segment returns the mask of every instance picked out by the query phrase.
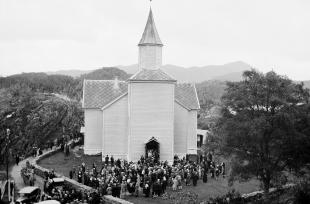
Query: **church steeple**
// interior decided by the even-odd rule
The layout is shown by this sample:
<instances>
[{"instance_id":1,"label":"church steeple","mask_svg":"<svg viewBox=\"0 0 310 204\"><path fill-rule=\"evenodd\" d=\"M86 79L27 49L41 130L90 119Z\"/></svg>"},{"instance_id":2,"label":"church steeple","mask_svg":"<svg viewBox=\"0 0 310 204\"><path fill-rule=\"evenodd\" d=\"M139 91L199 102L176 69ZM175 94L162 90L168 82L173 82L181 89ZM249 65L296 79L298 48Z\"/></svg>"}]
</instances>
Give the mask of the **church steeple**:
<instances>
[{"instance_id":1,"label":"church steeple","mask_svg":"<svg viewBox=\"0 0 310 204\"><path fill-rule=\"evenodd\" d=\"M159 45L163 46L156 28L153 16L152 9L150 8L148 19L146 25L141 39L138 45Z\"/></svg>"},{"instance_id":2,"label":"church steeple","mask_svg":"<svg viewBox=\"0 0 310 204\"><path fill-rule=\"evenodd\" d=\"M160 39L159 35L156 28L153 16L152 9L150 9L146 25L141 39L138 45L139 47L139 68L142 69L159 69L162 64L162 50L163 44Z\"/></svg>"}]
</instances>

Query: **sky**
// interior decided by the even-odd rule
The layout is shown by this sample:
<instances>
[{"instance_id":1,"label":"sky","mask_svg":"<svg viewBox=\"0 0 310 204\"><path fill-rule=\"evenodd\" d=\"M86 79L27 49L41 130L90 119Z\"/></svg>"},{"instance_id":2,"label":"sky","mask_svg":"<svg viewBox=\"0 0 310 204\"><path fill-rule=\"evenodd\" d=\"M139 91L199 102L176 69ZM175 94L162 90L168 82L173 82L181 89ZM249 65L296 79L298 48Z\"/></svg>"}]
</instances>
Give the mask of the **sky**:
<instances>
[{"instance_id":1,"label":"sky","mask_svg":"<svg viewBox=\"0 0 310 204\"><path fill-rule=\"evenodd\" d=\"M71 69L89 70L106 66L129 65L138 63L138 49L137 45L142 35L151 4L157 28L163 44L163 64L172 64L185 67L226 64L235 61L243 61L263 72L273 70L280 74L285 75L295 80L310 80L310 0L159 0L154 0L150 4L149 0L0 0L0 75L4 76L24 72L41 72Z\"/></svg>"}]
</instances>

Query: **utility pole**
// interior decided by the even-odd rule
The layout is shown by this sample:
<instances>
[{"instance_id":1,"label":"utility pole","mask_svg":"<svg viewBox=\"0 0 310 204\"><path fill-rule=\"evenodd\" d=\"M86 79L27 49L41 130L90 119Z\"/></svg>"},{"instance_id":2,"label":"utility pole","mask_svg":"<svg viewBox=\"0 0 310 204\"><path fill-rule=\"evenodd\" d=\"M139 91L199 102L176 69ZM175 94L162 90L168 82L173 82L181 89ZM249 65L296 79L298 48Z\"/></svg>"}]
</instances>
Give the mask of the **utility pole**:
<instances>
[{"instance_id":1,"label":"utility pole","mask_svg":"<svg viewBox=\"0 0 310 204\"><path fill-rule=\"evenodd\" d=\"M10 129L7 129L6 132L7 133L6 138L6 166L7 180L6 178L7 182L9 178L8 174L9 164L9 144L10 142L9 137L10 133Z\"/></svg>"},{"instance_id":2,"label":"utility pole","mask_svg":"<svg viewBox=\"0 0 310 204\"><path fill-rule=\"evenodd\" d=\"M10 137L9 139L10 135L10 129L7 128L6 131L6 135L7 133L6 138L6 173L7 179L6 177L7 183L8 189L7 187L8 193L8 198L10 202L10 189L9 174L9 153Z\"/></svg>"},{"instance_id":3,"label":"utility pole","mask_svg":"<svg viewBox=\"0 0 310 204\"><path fill-rule=\"evenodd\" d=\"M6 161L6 167L7 181L8 189L7 187L8 193L8 197L10 203L11 190L10 188L9 173L9 162L10 150L9 146L10 148L10 130L8 127L6 130L6 158L7 156ZM12 113L8 115L5 117L8 119L12 117L13 113Z\"/></svg>"}]
</instances>

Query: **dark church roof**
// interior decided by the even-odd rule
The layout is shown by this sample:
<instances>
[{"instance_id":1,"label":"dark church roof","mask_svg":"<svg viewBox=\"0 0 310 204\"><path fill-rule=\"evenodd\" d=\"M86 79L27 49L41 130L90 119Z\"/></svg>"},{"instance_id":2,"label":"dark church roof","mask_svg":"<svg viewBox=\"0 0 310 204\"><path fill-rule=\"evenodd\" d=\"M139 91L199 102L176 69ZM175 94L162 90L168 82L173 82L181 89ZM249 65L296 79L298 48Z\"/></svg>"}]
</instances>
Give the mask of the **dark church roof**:
<instances>
[{"instance_id":1,"label":"dark church roof","mask_svg":"<svg viewBox=\"0 0 310 204\"><path fill-rule=\"evenodd\" d=\"M176 80L160 69L148 70L150 69L143 69L139 71L130 78L129 81L171 81L175 82Z\"/></svg>"},{"instance_id":2,"label":"dark church roof","mask_svg":"<svg viewBox=\"0 0 310 204\"><path fill-rule=\"evenodd\" d=\"M100 109L112 103L117 99L123 95L127 94L128 90L128 83L123 81L107 80L85 80L83 90L83 108L89 109L93 108L94 109ZM175 91L175 101L177 102L187 109L191 110L200 109L198 99L196 93L195 85L182 83L180 84L176 84Z\"/></svg>"},{"instance_id":3,"label":"dark church roof","mask_svg":"<svg viewBox=\"0 0 310 204\"><path fill-rule=\"evenodd\" d=\"M147 22L141 39L138 45L161 45L161 46L163 45L160 39L159 35L157 31L153 17L152 11L150 8L150 10Z\"/></svg>"}]
</instances>

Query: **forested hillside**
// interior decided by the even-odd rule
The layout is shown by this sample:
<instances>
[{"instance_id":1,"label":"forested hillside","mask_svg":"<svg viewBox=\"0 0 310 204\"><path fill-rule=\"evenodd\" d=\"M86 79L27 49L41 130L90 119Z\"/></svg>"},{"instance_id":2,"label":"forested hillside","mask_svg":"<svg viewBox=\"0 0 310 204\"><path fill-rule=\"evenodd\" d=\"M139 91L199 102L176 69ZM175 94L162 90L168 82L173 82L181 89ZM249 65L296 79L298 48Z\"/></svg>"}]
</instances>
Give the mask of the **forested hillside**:
<instances>
[{"instance_id":1,"label":"forested hillside","mask_svg":"<svg viewBox=\"0 0 310 204\"><path fill-rule=\"evenodd\" d=\"M128 74L124 71L114 67L107 67L99 69L98 69L86 74L81 75L79 79L87 79L100 80L107 79L105 80L113 79L116 77L120 80L124 80L128 79L131 75Z\"/></svg>"},{"instance_id":2,"label":"forested hillside","mask_svg":"<svg viewBox=\"0 0 310 204\"><path fill-rule=\"evenodd\" d=\"M82 75L78 78L74 78L69 76L61 75L49 75L45 73L24 73L10 76L6 77L0 77L0 89L5 88L11 87L15 85L19 85L22 87L28 87L31 91L35 92L50 93L56 93L65 95L74 100L80 101L82 97L82 87L84 79L103 80L108 80L115 79L116 77L120 80L125 80L131 77L127 73L117 68L102 68L93 71L93 72Z\"/></svg>"},{"instance_id":3,"label":"forested hillside","mask_svg":"<svg viewBox=\"0 0 310 204\"><path fill-rule=\"evenodd\" d=\"M221 98L225 91L226 87L226 82L222 81L214 80L210 80L199 83L197 83L196 86L197 93L200 105L199 115L198 120L198 128L204 129L208 129L215 123L217 119L220 115L221 109Z\"/></svg>"},{"instance_id":4,"label":"forested hillside","mask_svg":"<svg viewBox=\"0 0 310 204\"><path fill-rule=\"evenodd\" d=\"M0 137L1 155L1 159L5 158L5 147L7 132L8 128L10 131L9 138L11 150L12 152L27 155L31 152L33 146L42 147L46 144L47 141L51 141L57 137L61 137L64 133L66 135L77 136L83 123L83 116L80 103L75 101L65 100L54 95L40 92L35 92L28 87L19 85L15 85L6 89L1 89L0 94L0 124L1 130Z\"/></svg>"},{"instance_id":5,"label":"forested hillside","mask_svg":"<svg viewBox=\"0 0 310 204\"><path fill-rule=\"evenodd\" d=\"M42 147L48 142L63 135L77 136L84 123L83 114L81 103L83 79L115 79L116 77L121 80L126 80L129 76L127 73L116 68L102 68L77 78L61 75L48 75L44 73L25 73L4 77L0 77L0 144L1 148L0 153L0 164L4 162L6 150L5 145L7 141L7 129L10 129L9 139L11 152L27 155L32 151L33 146Z\"/></svg>"},{"instance_id":6,"label":"forested hillside","mask_svg":"<svg viewBox=\"0 0 310 204\"><path fill-rule=\"evenodd\" d=\"M221 97L223 94L225 90L226 86L226 82L215 80L209 80L211 81L206 81L199 83L196 84L196 87L199 100L201 108L209 108L214 105L218 105L220 103Z\"/></svg>"},{"instance_id":7,"label":"forested hillside","mask_svg":"<svg viewBox=\"0 0 310 204\"><path fill-rule=\"evenodd\" d=\"M80 81L72 77L61 75L48 75L44 73L22 73L22 74L7 76L9 77L0 77L0 88L9 88L16 85L29 88L32 92L53 93L57 93L64 94L71 98L78 99L82 96L78 90L80 89L79 85Z\"/></svg>"}]
</instances>

